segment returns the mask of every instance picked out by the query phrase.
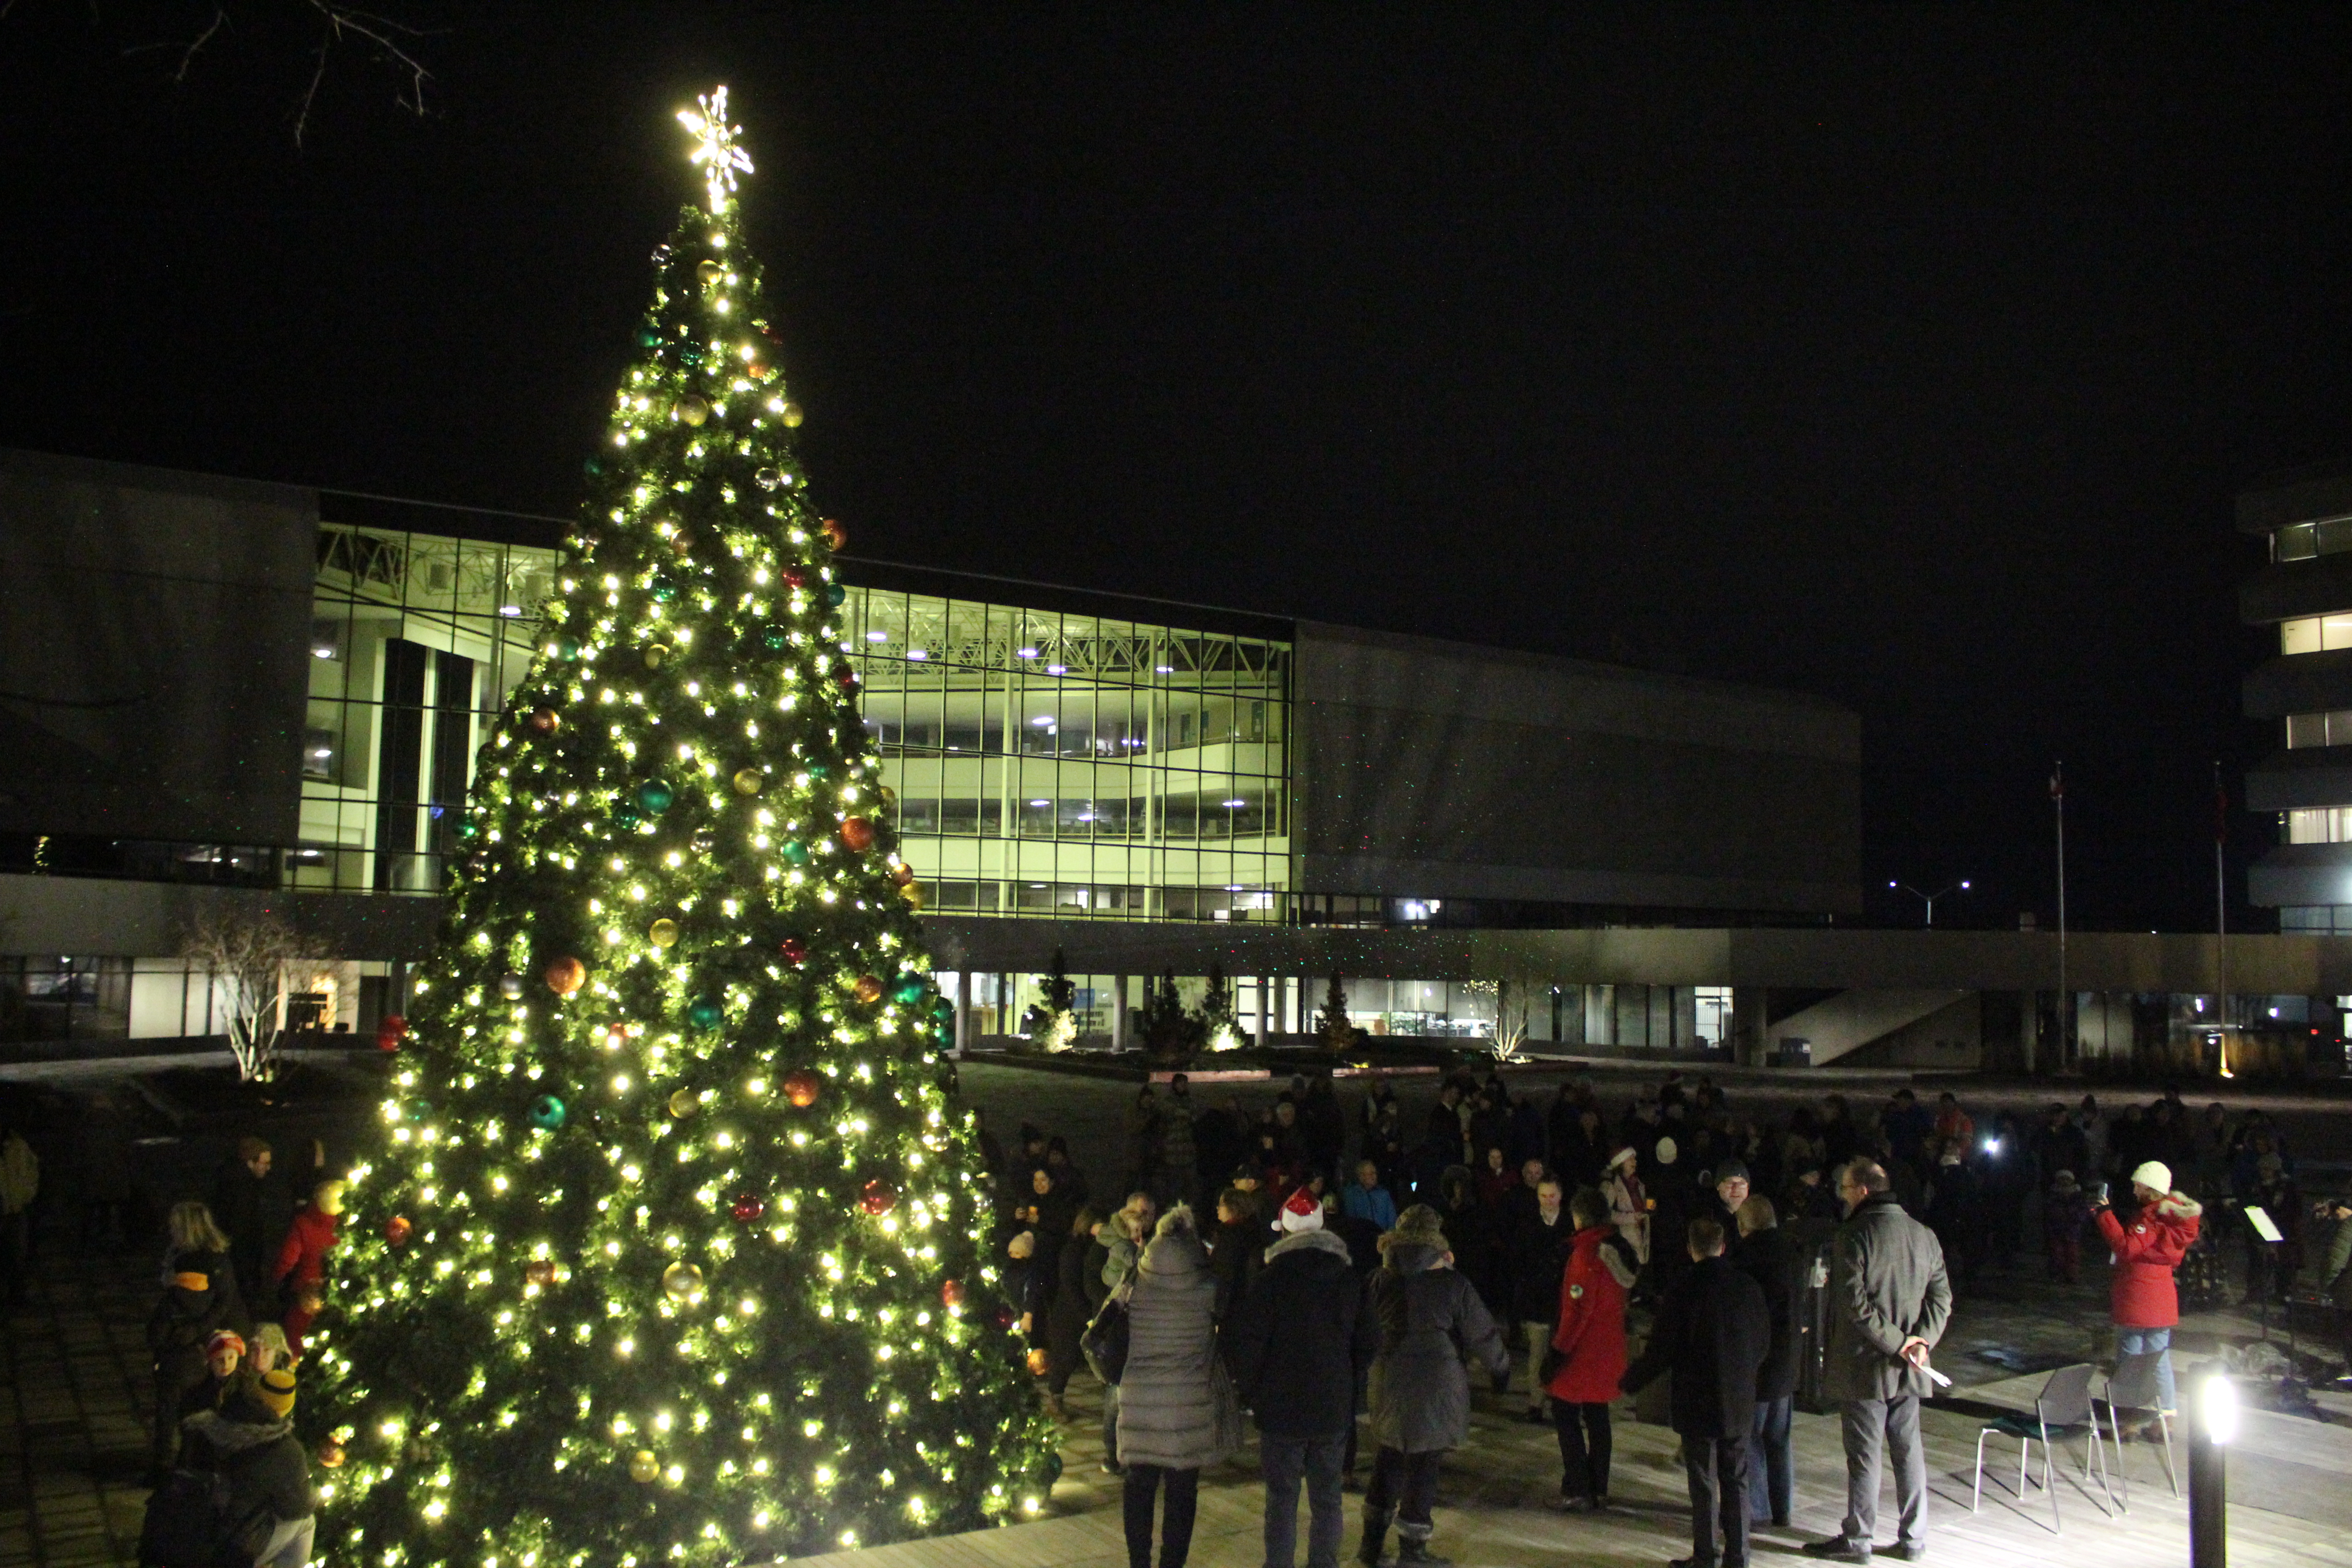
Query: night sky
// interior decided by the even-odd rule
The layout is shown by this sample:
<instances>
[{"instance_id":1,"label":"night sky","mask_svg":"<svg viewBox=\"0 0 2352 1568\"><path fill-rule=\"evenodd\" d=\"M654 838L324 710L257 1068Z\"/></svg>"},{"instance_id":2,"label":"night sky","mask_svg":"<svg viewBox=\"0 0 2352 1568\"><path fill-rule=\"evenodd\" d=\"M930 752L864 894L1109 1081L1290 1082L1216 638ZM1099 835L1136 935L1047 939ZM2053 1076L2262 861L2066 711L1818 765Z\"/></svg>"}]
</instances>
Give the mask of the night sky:
<instances>
[{"instance_id":1,"label":"night sky","mask_svg":"<svg viewBox=\"0 0 2352 1568\"><path fill-rule=\"evenodd\" d=\"M333 56L301 151L289 134L317 32L292 0L243 0L180 85L173 53L134 47L195 32L213 5L20 0L1 22L0 444L565 515L650 289L646 253L697 190L672 111L722 79L758 167L744 203L775 296L815 495L871 555L1595 658L1818 692L1864 715L1865 863L1877 920L1916 921L1883 883L1977 880L1937 921L1998 926L2053 907L2048 770L2067 761L2073 915L2081 926L2210 930L2213 758L2231 779L2277 741L2238 717L2237 680L2267 642L2236 624L2233 585L2261 557L2231 527L2233 493L2262 473L2352 454L2352 12L2286 7L1022 7L1010 16L927 8L377 3L393 16L452 27L414 44L433 75L421 121L394 105L398 79L355 45ZM2275 830L2239 813L2231 851L2242 928L2242 868Z\"/></svg>"}]
</instances>

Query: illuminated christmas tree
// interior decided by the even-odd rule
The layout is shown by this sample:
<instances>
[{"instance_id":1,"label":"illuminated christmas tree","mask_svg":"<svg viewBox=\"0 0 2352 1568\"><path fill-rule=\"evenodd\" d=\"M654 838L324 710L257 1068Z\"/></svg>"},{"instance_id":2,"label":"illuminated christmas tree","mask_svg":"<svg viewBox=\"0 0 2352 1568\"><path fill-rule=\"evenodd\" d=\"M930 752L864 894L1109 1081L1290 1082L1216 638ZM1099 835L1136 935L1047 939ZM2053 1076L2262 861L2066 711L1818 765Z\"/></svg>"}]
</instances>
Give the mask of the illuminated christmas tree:
<instances>
[{"instance_id":1,"label":"illuminated christmas tree","mask_svg":"<svg viewBox=\"0 0 2352 1568\"><path fill-rule=\"evenodd\" d=\"M438 952L416 983L381 1148L354 1172L326 1322L304 1367L301 1415L326 1487L320 1551L349 1568L715 1565L976 1527L1037 1510L1056 1462L985 1247L988 1197L973 1128L941 1057L953 1016L929 981L912 872L897 854L841 635L836 525L815 517L788 434L798 423L730 195L741 169L721 89L687 115L709 194L656 253L656 287L577 536L566 542L540 655L483 748Z\"/></svg>"}]
</instances>

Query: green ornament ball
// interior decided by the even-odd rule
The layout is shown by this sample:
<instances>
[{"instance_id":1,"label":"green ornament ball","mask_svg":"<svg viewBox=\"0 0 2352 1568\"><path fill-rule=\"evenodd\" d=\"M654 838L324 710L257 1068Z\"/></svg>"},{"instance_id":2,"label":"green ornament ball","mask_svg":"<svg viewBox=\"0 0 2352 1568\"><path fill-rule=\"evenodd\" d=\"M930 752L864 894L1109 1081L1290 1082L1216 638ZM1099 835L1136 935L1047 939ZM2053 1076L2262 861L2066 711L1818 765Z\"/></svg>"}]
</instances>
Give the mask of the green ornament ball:
<instances>
[{"instance_id":1,"label":"green ornament ball","mask_svg":"<svg viewBox=\"0 0 2352 1568\"><path fill-rule=\"evenodd\" d=\"M804 865L810 858L810 850L805 844L797 840L786 840L781 846L779 851L784 859L794 866Z\"/></svg>"},{"instance_id":2,"label":"green ornament ball","mask_svg":"<svg viewBox=\"0 0 2352 1568\"><path fill-rule=\"evenodd\" d=\"M770 651L781 651L789 646L790 635L786 627L775 625L771 625L762 628L759 635L761 644Z\"/></svg>"},{"instance_id":3,"label":"green ornament ball","mask_svg":"<svg viewBox=\"0 0 2352 1568\"><path fill-rule=\"evenodd\" d=\"M428 1100L418 1100L408 1103L404 1109L407 1119L412 1121L421 1122L430 1118L434 1109Z\"/></svg>"},{"instance_id":4,"label":"green ornament ball","mask_svg":"<svg viewBox=\"0 0 2352 1568\"><path fill-rule=\"evenodd\" d=\"M635 801L639 807L649 816L659 816L672 805L675 797L672 788L663 780L657 778L647 781L639 786L635 793Z\"/></svg>"},{"instance_id":5,"label":"green ornament ball","mask_svg":"<svg viewBox=\"0 0 2352 1568\"><path fill-rule=\"evenodd\" d=\"M679 345L678 357L681 363L689 367L698 366L703 361L704 352L700 345L690 341Z\"/></svg>"},{"instance_id":6,"label":"green ornament ball","mask_svg":"<svg viewBox=\"0 0 2352 1568\"><path fill-rule=\"evenodd\" d=\"M657 575L651 584L649 590L651 595L656 602L667 603L675 599L677 591L675 583L667 577Z\"/></svg>"},{"instance_id":7,"label":"green ornament ball","mask_svg":"<svg viewBox=\"0 0 2352 1568\"><path fill-rule=\"evenodd\" d=\"M891 985L890 995L895 1003L904 1005L911 1005L920 1001L928 989L928 984L923 977L911 972L904 972L898 975Z\"/></svg>"},{"instance_id":8,"label":"green ornament ball","mask_svg":"<svg viewBox=\"0 0 2352 1568\"><path fill-rule=\"evenodd\" d=\"M837 607L844 604L847 596L845 587L838 584L827 584L825 591L825 600L828 605Z\"/></svg>"},{"instance_id":9,"label":"green ornament ball","mask_svg":"<svg viewBox=\"0 0 2352 1568\"><path fill-rule=\"evenodd\" d=\"M641 331L638 336L640 345L646 348L657 347L662 342L662 336L658 330L649 327Z\"/></svg>"},{"instance_id":10,"label":"green ornament ball","mask_svg":"<svg viewBox=\"0 0 2352 1568\"><path fill-rule=\"evenodd\" d=\"M560 1098L552 1095L541 1095L532 1101L529 1110L529 1119L533 1126L549 1131L560 1129L565 1122L567 1115L565 1104Z\"/></svg>"},{"instance_id":11,"label":"green ornament ball","mask_svg":"<svg viewBox=\"0 0 2352 1568\"><path fill-rule=\"evenodd\" d=\"M829 764L820 763L813 763L805 769L813 779L821 780L829 777L831 771Z\"/></svg>"},{"instance_id":12,"label":"green ornament ball","mask_svg":"<svg viewBox=\"0 0 2352 1568\"><path fill-rule=\"evenodd\" d=\"M633 832L642 826L646 819L644 815L633 802L623 801L613 809L611 819L615 827L625 832Z\"/></svg>"},{"instance_id":13,"label":"green ornament ball","mask_svg":"<svg viewBox=\"0 0 2352 1568\"><path fill-rule=\"evenodd\" d=\"M555 639L552 646L555 656L560 659L570 660L578 659L582 651L582 646L578 637L565 633Z\"/></svg>"},{"instance_id":14,"label":"green ornament ball","mask_svg":"<svg viewBox=\"0 0 2352 1568\"><path fill-rule=\"evenodd\" d=\"M688 1020L697 1029L706 1031L717 1029L724 1020L724 1008L716 998L703 997L696 999L688 1008Z\"/></svg>"}]
</instances>

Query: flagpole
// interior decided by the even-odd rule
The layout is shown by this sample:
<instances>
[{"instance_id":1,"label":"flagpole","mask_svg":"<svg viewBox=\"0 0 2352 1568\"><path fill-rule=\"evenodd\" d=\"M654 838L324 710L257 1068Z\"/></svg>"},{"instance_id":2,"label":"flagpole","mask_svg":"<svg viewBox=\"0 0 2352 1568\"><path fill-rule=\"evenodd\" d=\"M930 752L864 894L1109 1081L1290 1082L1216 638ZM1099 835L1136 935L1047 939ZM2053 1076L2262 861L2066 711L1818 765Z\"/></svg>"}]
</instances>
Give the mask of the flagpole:
<instances>
[{"instance_id":1,"label":"flagpole","mask_svg":"<svg viewBox=\"0 0 2352 1568\"><path fill-rule=\"evenodd\" d=\"M2231 1077L2228 1056L2227 1042L2229 979L2227 958L2225 846L2228 822L2228 803L2221 775L2221 765L2218 758L2213 764L2216 816L2214 854L2216 878L2217 936L2217 1022L2220 1026L2220 1076L2226 1079Z\"/></svg>"},{"instance_id":2,"label":"flagpole","mask_svg":"<svg viewBox=\"0 0 2352 1568\"><path fill-rule=\"evenodd\" d=\"M2059 944L2058 949L2059 988L2056 1003L2056 1060L2053 1071L2063 1071L2072 1063L2068 1025L2070 1011L2065 851L2064 789L2062 762L2054 763L2051 789L2055 812Z\"/></svg>"}]
</instances>

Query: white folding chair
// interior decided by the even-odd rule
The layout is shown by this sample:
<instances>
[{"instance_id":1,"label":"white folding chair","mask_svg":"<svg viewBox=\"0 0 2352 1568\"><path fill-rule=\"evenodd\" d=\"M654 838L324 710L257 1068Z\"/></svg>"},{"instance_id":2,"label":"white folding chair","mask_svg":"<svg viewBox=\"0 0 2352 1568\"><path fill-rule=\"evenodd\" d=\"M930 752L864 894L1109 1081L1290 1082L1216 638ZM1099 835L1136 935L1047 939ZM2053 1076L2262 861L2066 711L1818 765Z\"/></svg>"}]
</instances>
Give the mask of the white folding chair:
<instances>
[{"instance_id":1,"label":"white folding chair","mask_svg":"<svg viewBox=\"0 0 2352 1568\"><path fill-rule=\"evenodd\" d=\"M1997 1435L2021 1440L2019 1500L2024 1501L2030 1479L2029 1462L2032 1446L2038 1441L2044 1447L2044 1465L2042 1483L2052 1502L2053 1533L2062 1532L2053 1460L2055 1442L2080 1436L2088 1437L2084 1473L2087 1478L2095 1463L2103 1493L2111 1503L2115 1497L2108 1484L2101 1425L2089 1392L2095 1368L2087 1363L2054 1371L2037 1396L2033 1415L2002 1415L1983 1426L1979 1436L1970 1512L1979 1510L1986 1438Z\"/></svg>"},{"instance_id":2,"label":"white folding chair","mask_svg":"<svg viewBox=\"0 0 2352 1568\"><path fill-rule=\"evenodd\" d=\"M2105 1381L2105 1402L2108 1407L2108 1427L2117 1453L2115 1475L2120 1495L2118 1507L2127 1511L2128 1499L2127 1469L2124 1446L2124 1412L2151 1412L2162 1439L2164 1468L2175 1500L2181 1496L2170 1437L2171 1413L2162 1410L2157 1384L2157 1368L2163 1352L2118 1353L2116 1368Z\"/></svg>"}]
</instances>

